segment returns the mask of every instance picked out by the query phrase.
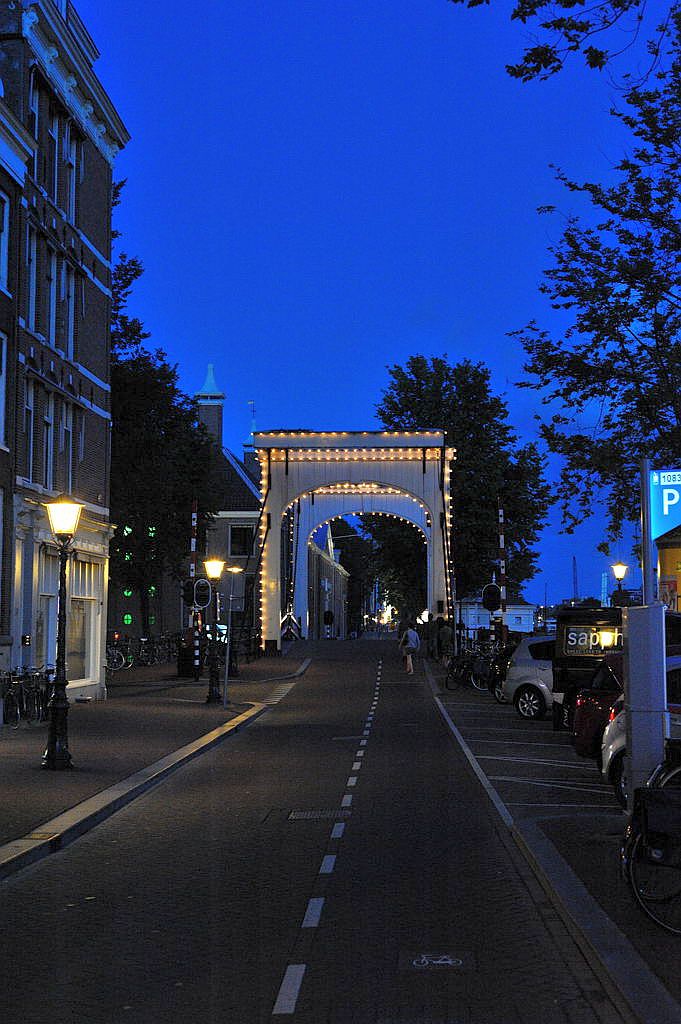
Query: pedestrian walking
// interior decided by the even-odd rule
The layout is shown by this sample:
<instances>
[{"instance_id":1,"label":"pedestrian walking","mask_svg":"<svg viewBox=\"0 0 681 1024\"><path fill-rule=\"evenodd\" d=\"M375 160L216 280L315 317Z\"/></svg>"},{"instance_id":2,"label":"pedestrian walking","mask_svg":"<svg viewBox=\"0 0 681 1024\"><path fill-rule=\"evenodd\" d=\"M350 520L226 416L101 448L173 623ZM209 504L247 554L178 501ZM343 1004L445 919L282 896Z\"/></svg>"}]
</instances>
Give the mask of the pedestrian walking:
<instances>
[{"instance_id":1,"label":"pedestrian walking","mask_svg":"<svg viewBox=\"0 0 681 1024\"><path fill-rule=\"evenodd\" d=\"M407 674L413 674L413 655L420 649L420 639L416 631L414 622L410 621L400 640L400 646L403 652L405 667Z\"/></svg>"}]
</instances>

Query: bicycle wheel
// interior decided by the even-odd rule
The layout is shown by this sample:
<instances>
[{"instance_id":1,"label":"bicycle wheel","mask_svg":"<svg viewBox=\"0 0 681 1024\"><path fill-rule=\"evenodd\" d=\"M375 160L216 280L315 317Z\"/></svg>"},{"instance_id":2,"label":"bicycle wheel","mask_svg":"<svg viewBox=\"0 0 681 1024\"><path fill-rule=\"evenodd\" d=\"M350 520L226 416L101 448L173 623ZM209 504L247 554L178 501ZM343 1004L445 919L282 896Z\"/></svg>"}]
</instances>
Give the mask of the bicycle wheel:
<instances>
[{"instance_id":1,"label":"bicycle wheel","mask_svg":"<svg viewBox=\"0 0 681 1024\"><path fill-rule=\"evenodd\" d=\"M643 836L638 832L631 840L628 855L628 879L635 898L642 910L657 924L664 929L676 935L681 935L681 865L665 863L660 859L662 853L648 847L643 841Z\"/></svg>"},{"instance_id":2,"label":"bicycle wheel","mask_svg":"<svg viewBox=\"0 0 681 1024\"><path fill-rule=\"evenodd\" d=\"M118 671L124 667L126 662L123 652L116 648L108 648L106 656L106 668L114 672Z\"/></svg>"},{"instance_id":3,"label":"bicycle wheel","mask_svg":"<svg viewBox=\"0 0 681 1024\"><path fill-rule=\"evenodd\" d=\"M681 764L679 764L663 770L658 778L656 783L659 787L672 786L681 786Z\"/></svg>"},{"instance_id":4,"label":"bicycle wheel","mask_svg":"<svg viewBox=\"0 0 681 1024\"><path fill-rule=\"evenodd\" d=\"M14 693L8 691L3 700L3 719L4 723L14 729L18 729L20 722L20 707L18 702Z\"/></svg>"}]
</instances>

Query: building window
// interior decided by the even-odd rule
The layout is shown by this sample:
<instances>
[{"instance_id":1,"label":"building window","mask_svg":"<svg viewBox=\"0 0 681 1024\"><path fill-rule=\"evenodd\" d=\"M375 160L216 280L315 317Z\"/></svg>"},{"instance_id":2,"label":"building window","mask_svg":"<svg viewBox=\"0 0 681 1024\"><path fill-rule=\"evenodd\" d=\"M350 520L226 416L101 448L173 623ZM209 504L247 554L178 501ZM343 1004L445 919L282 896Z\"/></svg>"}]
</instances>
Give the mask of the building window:
<instances>
[{"instance_id":1,"label":"building window","mask_svg":"<svg viewBox=\"0 0 681 1024\"><path fill-rule=\"evenodd\" d=\"M48 164L48 193L55 204L58 204L59 160L59 115L55 112L51 113L48 131L48 152L47 156Z\"/></svg>"},{"instance_id":2,"label":"building window","mask_svg":"<svg viewBox=\"0 0 681 1024\"><path fill-rule=\"evenodd\" d=\"M24 425L26 458L25 463L25 475L28 480L33 480L34 450L34 408L35 390L33 380L27 380L25 386Z\"/></svg>"},{"instance_id":3,"label":"building window","mask_svg":"<svg viewBox=\"0 0 681 1024\"><path fill-rule=\"evenodd\" d=\"M66 655L68 676L72 679L82 679L88 677L88 650L92 646L88 643L91 631L92 601L71 598L67 627L67 648Z\"/></svg>"},{"instance_id":4,"label":"building window","mask_svg":"<svg viewBox=\"0 0 681 1024\"><path fill-rule=\"evenodd\" d=\"M29 100L29 130L36 142L38 142L39 136L39 119L40 97L40 90L37 81L37 76L33 74L30 85ZM34 180L38 180L38 148L37 144L34 149L33 158L33 175Z\"/></svg>"},{"instance_id":5,"label":"building window","mask_svg":"<svg viewBox=\"0 0 681 1024\"><path fill-rule=\"evenodd\" d=\"M251 553L253 533L250 527L232 526L230 529L230 555L235 556L247 556Z\"/></svg>"},{"instance_id":6,"label":"building window","mask_svg":"<svg viewBox=\"0 0 681 1024\"><path fill-rule=\"evenodd\" d=\"M78 139L71 122L66 122L63 139L65 170L65 212L72 223L76 223L77 190Z\"/></svg>"},{"instance_id":7,"label":"building window","mask_svg":"<svg viewBox=\"0 0 681 1024\"><path fill-rule=\"evenodd\" d=\"M37 234L34 228L29 226L27 234L27 291L28 295L27 308L27 327L35 333L37 322L37 283L38 255Z\"/></svg>"},{"instance_id":8,"label":"building window","mask_svg":"<svg viewBox=\"0 0 681 1024\"><path fill-rule=\"evenodd\" d=\"M43 419L43 486L49 489L53 489L54 485L54 415L55 399L53 394L48 394L46 400Z\"/></svg>"},{"instance_id":9,"label":"building window","mask_svg":"<svg viewBox=\"0 0 681 1024\"><path fill-rule=\"evenodd\" d=\"M64 300L66 305L65 312L65 346L64 346L66 357L70 359L74 359L75 319L75 289L76 283L75 272L70 265L65 264L64 275Z\"/></svg>"},{"instance_id":10,"label":"building window","mask_svg":"<svg viewBox=\"0 0 681 1024\"><path fill-rule=\"evenodd\" d=\"M10 204L8 196L0 191L0 286L7 291L9 286L9 218Z\"/></svg>"},{"instance_id":11,"label":"building window","mask_svg":"<svg viewBox=\"0 0 681 1024\"><path fill-rule=\"evenodd\" d=\"M57 253L50 247L48 247L47 276L47 296L48 300L47 321L47 331L46 336L49 344L56 347L57 303Z\"/></svg>"},{"instance_id":12,"label":"building window","mask_svg":"<svg viewBox=\"0 0 681 1024\"><path fill-rule=\"evenodd\" d=\"M61 405L60 440L59 447L64 459L64 487L66 491L70 493L72 489L73 434L73 408L71 404L65 401Z\"/></svg>"},{"instance_id":13,"label":"building window","mask_svg":"<svg viewBox=\"0 0 681 1024\"><path fill-rule=\"evenodd\" d=\"M7 339L5 335L0 334L0 445L5 445L6 432L5 427L6 404L7 384Z\"/></svg>"}]
</instances>

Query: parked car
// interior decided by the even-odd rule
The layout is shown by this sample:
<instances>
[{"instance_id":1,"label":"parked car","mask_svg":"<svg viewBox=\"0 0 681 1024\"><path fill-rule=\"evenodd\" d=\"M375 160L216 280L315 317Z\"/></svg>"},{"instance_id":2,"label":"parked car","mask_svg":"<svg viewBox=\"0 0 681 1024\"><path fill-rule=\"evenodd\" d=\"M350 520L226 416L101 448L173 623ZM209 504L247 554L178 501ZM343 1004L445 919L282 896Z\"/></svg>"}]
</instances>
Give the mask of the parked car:
<instances>
[{"instance_id":1,"label":"parked car","mask_svg":"<svg viewBox=\"0 0 681 1024\"><path fill-rule=\"evenodd\" d=\"M520 716L527 719L538 719L543 717L552 702L552 661L555 648L555 634L536 634L524 638L518 645L511 657L502 687L502 692L505 699L513 704Z\"/></svg>"},{"instance_id":2,"label":"parked car","mask_svg":"<svg viewBox=\"0 0 681 1024\"><path fill-rule=\"evenodd\" d=\"M603 779L612 785L616 797L622 808L627 806L626 749L626 713L623 694L614 704L609 715L609 719L603 734L601 750L601 771ZM681 737L681 656L676 655L667 658L667 698L670 717L670 732L672 737Z\"/></svg>"},{"instance_id":3,"label":"parked car","mask_svg":"<svg viewBox=\"0 0 681 1024\"><path fill-rule=\"evenodd\" d=\"M581 756L600 760L603 733L608 723L611 708L623 690L623 654L613 653L606 656L597 668L587 686L575 695L575 704L573 717L572 740L576 752Z\"/></svg>"}]
</instances>

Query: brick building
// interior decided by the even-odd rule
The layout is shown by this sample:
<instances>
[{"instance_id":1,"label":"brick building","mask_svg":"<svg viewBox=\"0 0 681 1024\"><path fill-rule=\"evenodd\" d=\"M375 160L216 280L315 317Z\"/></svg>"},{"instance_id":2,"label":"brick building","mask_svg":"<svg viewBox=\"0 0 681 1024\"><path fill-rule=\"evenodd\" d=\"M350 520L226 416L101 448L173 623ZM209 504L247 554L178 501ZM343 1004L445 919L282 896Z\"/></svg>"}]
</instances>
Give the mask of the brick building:
<instances>
[{"instance_id":1,"label":"brick building","mask_svg":"<svg viewBox=\"0 0 681 1024\"><path fill-rule=\"evenodd\" d=\"M3 283L0 253L0 325L4 358L0 386L0 411L4 412L4 443L0 449L0 511L2 515L2 580L0 592L0 666L55 663L58 555L42 503L66 491L85 505L70 560L67 653L69 694L101 692L109 544L108 471L110 453L109 348L111 289L111 206L113 162L130 137L92 67L99 54L70 0L0 3L0 61L2 141L0 212L2 253L7 252L6 287Z\"/></svg>"}]
</instances>

